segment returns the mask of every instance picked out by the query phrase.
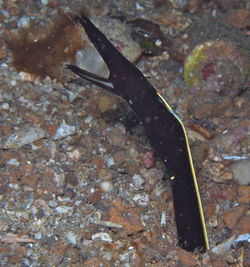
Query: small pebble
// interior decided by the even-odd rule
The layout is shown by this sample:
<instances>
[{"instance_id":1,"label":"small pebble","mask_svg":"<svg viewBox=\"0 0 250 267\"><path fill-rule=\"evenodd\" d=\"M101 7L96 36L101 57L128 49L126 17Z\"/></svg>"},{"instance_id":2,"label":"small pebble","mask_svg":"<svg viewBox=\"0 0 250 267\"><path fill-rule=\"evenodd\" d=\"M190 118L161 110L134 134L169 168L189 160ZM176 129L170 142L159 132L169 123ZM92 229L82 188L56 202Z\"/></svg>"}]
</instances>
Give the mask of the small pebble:
<instances>
[{"instance_id":1,"label":"small pebble","mask_svg":"<svg viewBox=\"0 0 250 267\"><path fill-rule=\"evenodd\" d=\"M133 247L129 247L129 251L128 251L124 253L120 256L120 261L122 261L124 263L123 266L130 266L129 262L135 257L135 249Z\"/></svg>"},{"instance_id":2,"label":"small pebble","mask_svg":"<svg viewBox=\"0 0 250 267\"><path fill-rule=\"evenodd\" d=\"M76 149L73 151L68 153L69 158L73 160L79 160L81 155L79 150L77 149Z\"/></svg>"},{"instance_id":3,"label":"small pebble","mask_svg":"<svg viewBox=\"0 0 250 267\"><path fill-rule=\"evenodd\" d=\"M73 208L72 207L64 206L60 206L55 208L56 212L61 214L72 213L73 212Z\"/></svg>"},{"instance_id":4,"label":"small pebble","mask_svg":"<svg viewBox=\"0 0 250 267\"><path fill-rule=\"evenodd\" d=\"M65 121L63 121L57 129L55 135L51 138L54 140L58 140L67 136L75 134L76 128L75 126L71 126L65 123Z\"/></svg>"},{"instance_id":5,"label":"small pebble","mask_svg":"<svg viewBox=\"0 0 250 267\"><path fill-rule=\"evenodd\" d=\"M105 159L105 163L106 163L108 168L109 168L115 164L114 159L110 156L106 156Z\"/></svg>"},{"instance_id":6,"label":"small pebble","mask_svg":"<svg viewBox=\"0 0 250 267\"><path fill-rule=\"evenodd\" d=\"M16 167L20 165L20 162L15 158L11 158L13 159L9 159L6 163L8 165L12 166L16 166Z\"/></svg>"},{"instance_id":7,"label":"small pebble","mask_svg":"<svg viewBox=\"0 0 250 267\"><path fill-rule=\"evenodd\" d=\"M91 116L89 116L85 118L84 121L85 123L90 124L93 119L93 117Z\"/></svg>"},{"instance_id":8,"label":"small pebble","mask_svg":"<svg viewBox=\"0 0 250 267\"><path fill-rule=\"evenodd\" d=\"M10 107L8 103L2 103L1 108L4 110L9 110Z\"/></svg>"},{"instance_id":9,"label":"small pebble","mask_svg":"<svg viewBox=\"0 0 250 267\"><path fill-rule=\"evenodd\" d=\"M13 87L17 85L17 81L15 80L11 80L10 83L11 87L12 85Z\"/></svg>"},{"instance_id":10,"label":"small pebble","mask_svg":"<svg viewBox=\"0 0 250 267\"><path fill-rule=\"evenodd\" d=\"M149 201L149 196L146 194L136 194L133 198L134 201L137 202L138 205L143 206L147 206Z\"/></svg>"},{"instance_id":11,"label":"small pebble","mask_svg":"<svg viewBox=\"0 0 250 267\"><path fill-rule=\"evenodd\" d=\"M162 227L166 225L166 213L164 210L161 215L160 225L162 226Z\"/></svg>"},{"instance_id":12,"label":"small pebble","mask_svg":"<svg viewBox=\"0 0 250 267\"><path fill-rule=\"evenodd\" d=\"M34 74L33 76L33 74L24 72L20 72L19 75L20 79L23 81L31 82L35 82L36 78Z\"/></svg>"},{"instance_id":13,"label":"small pebble","mask_svg":"<svg viewBox=\"0 0 250 267\"><path fill-rule=\"evenodd\" d=\"M49 3L49 0L41 0L41 4L46 5Z\"/></svg>"},{"instance_id":14,"label":"small pebble","mask_svg":"<svg viewBox=\"0 0 250 267\"><path fill-rule=\"evenodd\" d=\"M28 28L30 24L30 18L28 17L22 17L18 22L18 27L21 28L21 27L24 28Z\"/></svg>"},{"instance_id":15,"label":"small pebble","mask_svg":"<svg viewBox=\"0 0 250 267\"><path fill-rule=\"evenodd\" d=\"M136 187L141 187L144 183L144 179L138 174L136 174L132 176L133 185Z\"/></svg>"},{"instance_id":16,"label":"small pebble","mask_svg":"<svg viewBox=\"0 0 250 267\"><path fill-rule=\"evenodd\" d=\"M102 190L106 192L109 192L113 190L113 184L109 181L105 181L100 184L102 185L100 185Z\"/></svg>"},{"instance_id":17,"label":"small pebble","mask_svg":"<svg viewBox=\"0 0 250 267\"><path fill-rule=\"evenodd\" d=\"M57 202L54 200L50 200L48 203L49 207L54 208L57 206Z\"/></svg>"},{"instance_id":18,"label":"small pebble","mask_svg":"<svg viewBox=\"0 0 250 267\"><path fill-rule=\"evenodd\" d=\"M42 232L40 231L36 233L34 237L35 237L36 240L38 240L42 239Z\"/></svg>"},{"instance_id":19,"label":"small pebble","mask_svg":"<svg viewBox=\"0 0 250 267\"><path fill-rule=\"evenodd\" d=\"M155 45L157 46L161 46L162 45L162 41L158 39L155 41Z\"/></svg>"},{"instance_id":20,"label":"small pebble","mask_svg":"<svg viewBox=\"0 0 250 267\"><path fill-rule=\"evenodd\" d=\"M73 245L76 245L77 243L77 236L72 231L68 231L70 232L67 232L66 237L69 242Z\"/></svg>"},{"instance_id":21,"label":"small pebble","mask_svg":"<svg viewBox=\"0 0 250 267\"><path fill-rule=\"evenodd\" d=\"M248 159L246 160L242 160L232 165L233 179L241 185L246 185L250 184L250 160Z\"/></svg>"}]
</instances>

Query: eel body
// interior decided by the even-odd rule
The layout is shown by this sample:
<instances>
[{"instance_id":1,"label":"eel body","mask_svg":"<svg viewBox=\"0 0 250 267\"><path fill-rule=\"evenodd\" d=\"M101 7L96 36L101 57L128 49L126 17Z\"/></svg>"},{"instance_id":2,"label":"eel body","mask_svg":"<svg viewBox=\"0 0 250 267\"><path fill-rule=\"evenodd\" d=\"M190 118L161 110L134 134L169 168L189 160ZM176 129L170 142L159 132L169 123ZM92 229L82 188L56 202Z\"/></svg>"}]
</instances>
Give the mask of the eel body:
<instances>
[{"instance_id":1,"label":"eel body","mask_svg":"<svg viewBox=\"0 0 250 267\"><path fill-rule=\"evenodd\" d=\"M90 40L94 45L104 60L110 72L109 78L104 78L97 75L81 69L73 65L67 65L67 68L83 78L121 97L130 105L144 126L145 132L158 156L164 163L171 180L175 216L178 238L178 242L181 247L189 251L206 251L209 247L202 207L197 183L191 155L187 137L183 124L167 103L137 68L124 57L112 44L101 31L97 29L87 17L83 15L76 17L76 21L80 23L84 28Z\"/></svg>"}]
</instances>

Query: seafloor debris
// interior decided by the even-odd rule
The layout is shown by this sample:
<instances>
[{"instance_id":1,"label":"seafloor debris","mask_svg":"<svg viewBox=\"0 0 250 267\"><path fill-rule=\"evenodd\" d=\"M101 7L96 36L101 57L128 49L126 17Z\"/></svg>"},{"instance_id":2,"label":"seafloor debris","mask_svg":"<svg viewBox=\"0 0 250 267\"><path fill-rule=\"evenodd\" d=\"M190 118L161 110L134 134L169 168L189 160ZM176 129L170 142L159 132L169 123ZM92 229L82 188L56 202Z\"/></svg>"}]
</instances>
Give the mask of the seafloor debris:
<instances>
[{"instance_id":1,"label":"seafloor debris","mask_svg":"<svg viewBox=\"0 0 250 267\"><path fill-rule=\"evenodd\" d=\"M12 54L14 67L19 71L27 72L41 78L48 76L52 78L62 78L62 66L61 62L69 62L73 61L76 50L82 47L84 41L81 37L81 31L78 30L66 14L61 14L54 18L51 23L45 26L37 25L32 21L27 28L20 27L18 33L13 33L8 36L7 40L8 46Z\"/></svg>"},{"instance_id":2,"label":"seafloor debris","mask_svg":"<svg viewBox=\"0 0 250 267\"><path fill-rule=\"evenodd\" d=\"M234 180L238 182L239 184L244 185L250 185L250 160L248 159L244 159L246 160L241 160L236 163L233 164L232 167L233 176Z\"/></svg>"},{"instance_id":3,"label":"seafloor debris","mask_svg":"<svg viewBox=\"0 0 250 267\"><path fill-rule=\"evenodd\" d=\"M67 136L72 135L75 133L76 129L76 127L74 126L69 125L65 123L65 122L64 120L56 130L56 132L54 136L52 138L53 140L57 140L63 138Z\"/></svg>"},{"instance_id":4,"label":"seafloor debris","mask_svg":"<svg viewBox=\"0 0 250 267\"><path fill-rule=\"evenodd\" d=\"M243 234L236 236L235 235L230 238L226 240L222 243L218 245L212 249L212 252L219 254L223 254L239 244L243 242L247 242L250 243L250 234L248 233L244 234Z\"/></svg>"},{"instance_id":5,"label":"seafloor debris","mask_svg":"<svg viewBox=\"0 0 250 267\"><path fill-rule=\"evenodd\" d=\"M111 238L110 234L103 232L98 232L100 233L96 233L92 235L92 240L97 240L97 241L99 240L104 242L108 242L111 243L112 241L112 236Z\"/></svg>"},{"instance_id":6,"label":"seafloor debris","mask_svg":"<svg viewBox=\"0 0 250 267\"><path fill-rule=\"evenodd\" d=\"M36 127L31 127L25 126L27 127L23 127L15 131L8 136L3 139L2 142L2 146L4 149L19 148L27 144L33 143L33 142L43 138L46 137L46 133L43 129Z\"/></svg>"}]
</instances>

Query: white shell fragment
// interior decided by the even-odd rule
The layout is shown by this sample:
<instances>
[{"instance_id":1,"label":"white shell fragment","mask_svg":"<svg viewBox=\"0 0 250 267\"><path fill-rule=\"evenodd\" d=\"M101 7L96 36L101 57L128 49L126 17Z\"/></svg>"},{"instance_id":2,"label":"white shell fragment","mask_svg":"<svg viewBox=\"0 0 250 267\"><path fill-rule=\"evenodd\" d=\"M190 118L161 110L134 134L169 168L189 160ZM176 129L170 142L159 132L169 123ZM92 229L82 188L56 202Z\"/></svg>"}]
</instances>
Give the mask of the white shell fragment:
<instances>
[{"instance_id":1,"label":"white shell fragment","mask_svg":"<svg viewBox=\"0 0 250 267\"><path fill-rule=\"evenodd\" d=\"M20 163L16 158L12 158L10 159L5 163L8 165L14 166L18 167L20 164Z\"/></svg>"},{"instance_id":2,"label":"white shell fragment","mask_svg":"<svg viewBox=\"0 0 250 267\"><path fill-rule=\"evenodd\" d=\"M43 129L36 127L25 127L15 131L7 137L2 141L2 148L7 149L15 148L19 148L27 144L29 144L46 137L46 133Z\"/></svg>"},{"instance_id":3,"label":"white shell fragment","mask_svg":"<svg viewBox=\"0 0 250 267\"><path fill-rule=\"evenodd\" d=\"M141 176L141 175L138 174L134 174L132 177L133 185L138 188L139 188L144 184L144 180Z\"/></svg>"},{"instance_id":4,"label":"white shell fragment","mask_svg":"<svg viewBox=\"0 0 250 267\"><path fill-rule=\"evenodd\" d=\"M77 240L78 240L77 236L74 232L70 231L68 233L67 231L66 237L67 239L72 245L76 245L77 244Z\"/></svg>"},{"instance_id":5,"label":"white shell fragment","mask_svg":"<svg viewBox=\"0 0 250 267\"><path fill-rule=\"evenodd\" d=\"M167 226L166 225L166 213L164 210L161 215L161 218L160 223L161 227Z\"/></svg>"},{"instance_id":6,"label":"white shell fragment","mask_svg":"<svg viewBox=\"0 0 250 267\"><path fill-rule=\"evenodd\" d=\"M137 202L138 205L143 206L147 206L149 201L149 196L146 194L136 194L133 198L134 201Z\"/></svg>"},{"instance_id":7,"label":"white shell fragment","mask_svg":"<svg viewBox=\"0 0 250 267\"><path fill-rule=\"evenodd\" d=\"M92 223L96 225L105 226L111 228L123 229L123 225L108 221L98 220L94 220Z\"/></svg>"},{"instance_id":8,"label":"white shell fragment","mask_svg":"<svg viewBox=\"0 0 250 267\"><path fill-rule=\"evenodd\" d=\"M212 247L212 252L218 254L224 254L228 251L232 249L231 248L237 245L237 243L243 242L247 242L250 243L250 234L248 233L244 233L246 234L243 234L236 236L235 235L225 241L217 246L213 248Z\"/></svg>"},{"instance_id":9,"label":"white shell fragment","mask_svg":"<svg viewBox=\"0 0 250 267\"><path fill-rule=\"evenodd\" d=\"M92 235L92 240L100 240L106 242L110 242L111 244L112 240L111 236L107 233L104 232L100 232Z\"/></svg>"},{"instance_id":10,"label":"white shell fragment","mask_svg":"<svg viewBox=\"0 0 250 267\"><path fill-rule=\"evenodd\" d=\"M73 208L72 207L64 206L58 206L60 207L56 207L55 210L57 213L61 214L65 214L70 213L70 215L73 211Z\"/></svg>"},{"instance_id":11,"label":"white shell fragment","mask_svg":"<svg viewBox=\"0 0 250 267\"><path fill-rule=\"evenodd\" d=\"M111 192L113 189L113 184L109 181L103 181L100 185L101 189L105 192Z\"/></svg>"},{"instance_id":12,"label":"white shell fragment","mask_svg":"<svg viewBox=\"0 0 250 267\"><path fill-rule=\"evenodd\" d=\"M26 16L21 18L20 18L18 22L18 27L21 28L27 28L30 24L30 18Z\"/></svg>"},{"instance_id":13,"label":"white shell fragment","mask_svg":"<svg viewBox=\"0 0 250 267\"><path fill-rule=\"evenodd\" d=\"M109 168L115 164L115 163L114 159L110 156L105 156L105 158L104 159L107 166Z\"/></svg>"},{"instance_id":14,"label":"white shell fragment","mask_svg":"<svg viewBox=\"0 0 250 267\"><path fill-rule=\"evenodd\" d=\"M76 131L76 127L74 126L69 125L64 122L66 121L63 121L57 129L55 135L51 138L54 140L58 140L67 136L73 135Z\"/></svg>"}]
</instances>

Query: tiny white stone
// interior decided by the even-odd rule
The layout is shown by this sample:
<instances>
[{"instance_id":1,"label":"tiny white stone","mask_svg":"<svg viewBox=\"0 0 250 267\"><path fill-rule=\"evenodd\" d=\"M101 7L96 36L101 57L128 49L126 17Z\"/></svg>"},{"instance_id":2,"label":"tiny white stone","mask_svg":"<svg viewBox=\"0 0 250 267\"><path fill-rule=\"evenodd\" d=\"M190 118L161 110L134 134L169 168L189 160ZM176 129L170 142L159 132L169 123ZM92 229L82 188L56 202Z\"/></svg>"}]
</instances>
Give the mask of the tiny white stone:
<instances>
[{"instance_id":1,"label":"tiny white stone","mask_svg":"<svg viewBox=\"0 0 250 267\"><path fill-rule=\"evenodd\" d=\"M16 80L11 80L10 83L11 86L16 86L17 82Z\"/></svg>"},{"instance_id":2,"label":"tiny white stone","mask_svg":"<svg viewBox=\"0 0 250 267\"><path fill-rule=\"evenodd\" d=\"M101 183L101 187L103 191L108 192L109 192L113 190L113 184L109 181L105 181Z\"/></svg>"},{"instance_id":3,"label":"tiny white stone","mask_svg":"<svg viewBox=\"0 0 250 267\"><path fill-rule=\"evenodd\" d=\"M149 201L149 196L146 194L140 195L142 194L136 194L133 198L134 201L137 202L138 205L143 206L147 206L147 205Z\"/></svg>"},{"instance_id":4,"label":"tiny white stone","mask_svg":"<svg viewBox=\"0 0 250 267\"><path fill-rule=\"evenodd\" d=\"M69 158L73 160L79 160L79 159L81 155L79 150L77 149L76 149L73 151L68 153Z\"/></svg>"},{"instance_id":5,"label":"tiny white stone","mask_svg":"<svg viewBox=\"0 0 250 267\"><path fill-rule=\"evenodd\" d=\"M132 181L133 179L133 184L137 187L141 187L144 182L144 180L139 174L135 174L134 176L133 174Z\"/></svg>"},{"instance_id":6,"label":"tiny white stone","mask_svg":"<svg viewBox=\"0 0 250 267\"><path fill-rule=\"evenodd\" d=\"M33 82L35 81L35 77L34 75L30 73L24 72L20 71L22 72L19 72L19 76L22 81Z\"/></svg>"},{"instance_id":7,"label":"tiny white stone","mask_svg":"<svg viewBox=\"0 0 250 267\"><path fill-rule=\"evenodd\" d=\"M166 225L166 213L164 210L161 215L161 219L160 224L162 227Z\"/></svg>"},{"instance_id":8,"label":"tiny white stone","mask_svg":"<svg viewBox=\"0 0 250 267\"><path fill-rule=\"evenodd\" d=\"M57 129L55 134L52 138L53 140L57 140L63 138L67 136L72 135L75 133L76 129L76 127L74 126L69 125L64 122L66 121L63 121Z\"/></svg>"},{"instance_id":9,"label":"tiny white stone","mask_svg":"<svg viewBox=\"0 0 250 267\"><path fill-rule=\"evenodd\" d=\"M69 231L66 235L67 240L73 245L76 245L77 243L77 236L71 231Z\"/></svg>"},{"instance_id":10,"label":"tiny white stone","mask_svg":"<svg viewBox=\"0 0 250 267\"><path fill-rule=\"evenodd\" d=\"M155 41L155 45L159 47L160 46L162 45L162 41L158 39Z\"/></svg>"},{"instance_id":11,"label":"tiny white stone","mask_svg":"<svg viewBox=\"0 0 250 267\"><path fill-rule=\"evenodd\" d=\"M41 233L40 231L35 234L35 239L39 240L42 239L42 231Z\"/></svg>"},{"instance_id":12,"label":"tiny white stone","mask_svg":"<svg viewBox=\"0 0 250 267\"><path fill-rule=\"evenodd\" d=\"M19 160L18 162L16 158L11 158L13 159L9 159L6 163L8 164L6 165L19 166L20 165Z\"/></svg>"},{"instance_id":13,"label":"tiny white stone","mask_svg":"<svg viewBox=\"0 0 250 267\"><path fill-rule=\"evenodd\" d=\"M22 17L18 22L18 27L28 28L27 27L29 26L30 22L30 18L28 17Z\"/></svg>"},{"instance_id":14,"label":"tiny white stone","mask_svg":"<svg viewBox=\"0 0 250 267\"><path fill-rule=\"evenodd\" d=\"M105 159L105 161L107 165L107 167L110 167L115 164L114 160L111 156L107 156Z\"/></svg>"},{"instance_id":15,"label":"tiny white stone","mask_svg":"<svg viewBox=\"0 0 250 267\"><path fill-rule=\"evenodd\" d=\"M182 38L184 39L188 39L189 35L188 37L188 34L184 33L186 34L183 34Z\"/></svg>"},{"instance_id":16,"label":"tiny white stone","mask_svg":"<svg viewBox=\"0 0 250 267\"><path fill-rule=\"evenodd\" d=\"M2 103L1 107L2 107L3 110L9 110L10 107L8 103Z\"/></svg>"},{"instance_id":17,"label":"tiny white stone","mask_svg":"<svg viewBox=\"0 0 250 267\"><path fill-rule=\"evenodd\" d=\"M222 160L220 157L216 156L212 159L216 162L221 162Z\"/></svg>"},{"instance_id":18,"label":"tiny white stone","mask_svg":"<svg viewBox=\"0 0 250 267\"><path fill-rule=\"evenodd\" d=\"M41 0L41 4L46 5L49 3L49 0Z\"/></svg>"},{"instance_id":19,"label":"tiny white stone","mask_svg":"<svg viewBox=\"0 0 250 267\"><path fill-rule=\"evenodd\" d=\"M93 116L89 116L85 118L84 122L90 124L93 118L91 117Z\"/></svg>"},{"instance_id":20,"label":"tiny white stone","mask_svg":"<svg viewBox=\"0 0 250 267\"><path fill-rule=\"evenodd\" d=\"M144 10L144 8L140 3L136 2L136 9L139 10Z\"/></svg>"},{"instance_id":21,"label":"tiny white stone","mask_svg":"<svg viewBox=\"0 0 250 267\"><path fill-rule=\"evenodd\" d=\"M55 208L57 206L57 202L54 200L49 200L48 205L50 206L48 207Z\"/></svg>"},{"instance_id":22,"label":"tiny white stone","mask_svg":"<svg viewBox=\"0 0 250 267\"><path fill-rule=\"evenodd\" d=\"M73 212L73 208L71 207L64 206L60 206L55 209L57 213L64 214Z\"/></svg>"}]
</instances>

